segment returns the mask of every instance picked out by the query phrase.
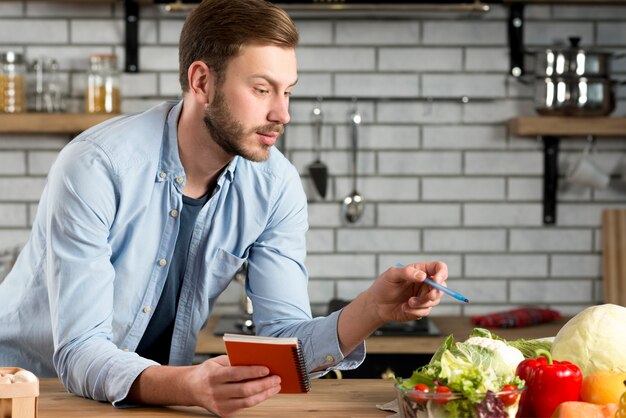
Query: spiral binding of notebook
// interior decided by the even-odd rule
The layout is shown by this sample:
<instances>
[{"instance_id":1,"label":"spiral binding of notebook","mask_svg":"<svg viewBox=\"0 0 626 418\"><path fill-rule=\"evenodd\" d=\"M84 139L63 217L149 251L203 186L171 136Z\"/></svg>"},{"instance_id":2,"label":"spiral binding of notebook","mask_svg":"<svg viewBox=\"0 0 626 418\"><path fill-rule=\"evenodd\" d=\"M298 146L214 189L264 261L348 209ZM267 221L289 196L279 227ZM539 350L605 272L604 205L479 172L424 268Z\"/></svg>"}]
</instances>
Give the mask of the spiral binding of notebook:
<instances>
[{"instance_id":1,"label":"spiral binding of notebook","mask_svg":"<svg viewBox=\"0 0 626 418\"><path fill-rule=\"evenodd\" d=\"M310 389L310 380L307 372L306 365L303 353L301 341L299 339L297 347L292 347L292 352L297 369L299 383L301 388L302 392L308 392Z\"/></svg>"}]
</instances>

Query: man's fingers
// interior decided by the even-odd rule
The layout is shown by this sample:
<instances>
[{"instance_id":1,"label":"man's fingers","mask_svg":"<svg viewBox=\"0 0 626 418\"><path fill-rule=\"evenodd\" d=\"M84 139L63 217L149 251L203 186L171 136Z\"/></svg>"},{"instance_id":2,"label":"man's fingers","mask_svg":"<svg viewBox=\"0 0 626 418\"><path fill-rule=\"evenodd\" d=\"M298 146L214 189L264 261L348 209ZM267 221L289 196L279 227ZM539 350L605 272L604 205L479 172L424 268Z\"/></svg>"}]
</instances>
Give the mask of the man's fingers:
<instances>
[{"instance_id":1,"label":"man's fingers","mask_svg":"<svg viewBox=\"0 0 626 418\"><path fill-rule=\"evenodd\" d=\"M270 371L267 367L263 366L235 366L224 369L223 379L225 383L231 383L229 382L237 383L248 380L259 379L268 376Z\"/></svg>"},{"instance_id":2,"label":"man's fingers","mask_svg":"<svg viewBox=\"0 0 626 418\"><path fill-rule=\"evenodd\" d=\"M257 396L268 391L271 391L277 388L280 389L280 376L268 376L268 377L245 382L234 382L226 385L226 389L230 398L248 398Z\"/></svg>"},{"instance_id":3,"label":"man's fingers","mask_svg":"<svg viewBox=\"0 0 626 418\"><path fill-rule=\"evenodd\" d=\"M411 309L409 301L403 305L403 311L406 316L410 319L413 318L424 317L429 315L432 309L432 307L424 307L412 308Z\"/></svg>"},{"instance_id":4,"label":"man's fingers","mask_svg":"<svg viewBox=\"0 0 626 418\"><path fill-rule=\"evenodd\" d=\"M405 266L417 270L415 274L415 278L419 281L423 281L424 277L431 277L438 282L443 282L448 276L448 271L447 266L444 262L438 261L433 262L427 262L415 263Z\"/></svg>"},{"instance_id":5,"label":"man's fingers","mask_svg":"<svg viewBox=\"0 0 626 418\"><path fill-rule=\"evenodd\" d=\"M208 360L219 364L222 366L230 366L230 364L229 359L227 355L221 355L216 357L215 357Z\"/></svg>"},{"instance_id":6,"label":"man's fingers","mask_svg":"<svg viewBox=\"0 0 626 418\"><path fill-rule=\"evenodd\" d=\"M246 397L234 397L223 401L220 405L219 411L214 411L223 416L228 416L237 411L245 408L249 408L257 405L278 393L280 390L280 386L274 386L270 388Z\"/></svg>"},{"instance_id":7,"label":"man's fingers","mask_svg":"<svg viewBox=\"0 0 626 418\"><path fill-rule=\"evenodd\" d=\"M412 309L433 307L439 305L441 298L441 291L434 289L426 293L417 295L410 298L407 303L408 307Z\"/></svg>"},{"instance_id":8,"label":"man's fingers","mask_svg":"<svg viewBox=\"0 0 626 418\"><path fill-rule=\"evenodd\" d=\"M427 273L435 280L440 283L446 280L448 276L448 271L447 266L445 263L438 261L439 262L428 263L427 268Z\"/></svg>"}]
</instances>

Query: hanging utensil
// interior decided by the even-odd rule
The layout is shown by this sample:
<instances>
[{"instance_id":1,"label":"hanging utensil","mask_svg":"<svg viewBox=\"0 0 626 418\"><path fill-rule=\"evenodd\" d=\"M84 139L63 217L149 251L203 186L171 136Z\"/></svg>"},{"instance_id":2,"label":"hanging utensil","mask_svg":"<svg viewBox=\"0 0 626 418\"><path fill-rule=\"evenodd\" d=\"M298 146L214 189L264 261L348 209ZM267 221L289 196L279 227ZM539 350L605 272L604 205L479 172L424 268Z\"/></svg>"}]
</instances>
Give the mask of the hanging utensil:
<instances>
[{"instance_id":1,"label":"hanging utensil","mask_svg":"<svg viewBox=\"0 0 626 418\"><path fill-rule=\"evenodd\" d=\"M344 216L349 223L354 223L359 220L364 210L364 206L365 202L362 196L358 192L356 187L357 179L357 166L358 134L358 127L361 122L361 117L356 106L353 112L350 116L351 128L352 156L352 192L344 198L343 205Z\"/></svg>"},{"instance_id":2,"label":"hanging utensil","mask_svg":"<svg viewBox=\"0 0 626 418\"><path fill-rule=\"evenodd\" d=\"M328 178L328 167L321 160L321 140L323 117L321 107L321 100L312 111L312 117L315 129L315 140L314 145L315 159L308 167L308 169L316 189L322 198L326 197Z\"/></svg>"}]
</instances>

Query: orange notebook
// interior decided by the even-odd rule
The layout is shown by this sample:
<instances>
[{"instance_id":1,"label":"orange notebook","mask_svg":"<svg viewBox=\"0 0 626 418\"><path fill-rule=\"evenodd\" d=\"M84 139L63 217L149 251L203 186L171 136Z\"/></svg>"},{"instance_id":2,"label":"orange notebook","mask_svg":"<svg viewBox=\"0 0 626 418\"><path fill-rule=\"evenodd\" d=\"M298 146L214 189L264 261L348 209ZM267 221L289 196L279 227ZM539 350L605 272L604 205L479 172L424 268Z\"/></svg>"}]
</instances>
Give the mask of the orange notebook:
<instances>
[{"instance_id":1,"label":"orange notebook","mask_svg":"<svg viewBox=\"0 0 626 418\"><path fill-rule=\"evenodd\" d=\"M266 337L250 335L230 334L224 334L223 339L231 365L262 365L270 368L270 374L281 376L281 393L307 393L311 387L300 342L296 337Z\"/></svg>"}]
</instances>

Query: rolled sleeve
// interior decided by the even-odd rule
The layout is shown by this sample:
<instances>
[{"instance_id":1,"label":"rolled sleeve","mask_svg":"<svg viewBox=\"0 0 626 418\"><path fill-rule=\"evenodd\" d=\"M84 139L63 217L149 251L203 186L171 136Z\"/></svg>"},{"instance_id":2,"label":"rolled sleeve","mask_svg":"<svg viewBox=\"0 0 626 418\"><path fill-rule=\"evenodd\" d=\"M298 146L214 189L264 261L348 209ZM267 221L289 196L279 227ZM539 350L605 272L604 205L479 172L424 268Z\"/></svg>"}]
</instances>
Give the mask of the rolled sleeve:
<instances>
[{"instance_id":1,"label":"rolled sleeve","mask_svg":"<svg viewBox=\"0 0 626 418\"><path fill-rule=\"evenodd\" d=\"M340 348L337 331L337 325L340 311L337 311L324 318L315 318L312 322L312 327L310 336L305 343L303 347L307 361L307 367L309 371L325 368L321 374L313 373L311 377L318 377L333 369L344 370L351 370L356 368L364 361L366 352L364 341L345 357Z\"/></svg>"},{"instance_id":2,"label":"rolled sleeve","mask_svg":"<svg viewBox=\"0 0 626 418\"><path fill-rule=\"evenodd\" d=\"M136 404L127 402L126 399L134 381L148 367L160 365L153 361L138 356L132 361L125 361L116 363L109 371L110 376L106 382L106 392L114 407L120 408L136 406Z\"/></svg>"}]
</instances>

